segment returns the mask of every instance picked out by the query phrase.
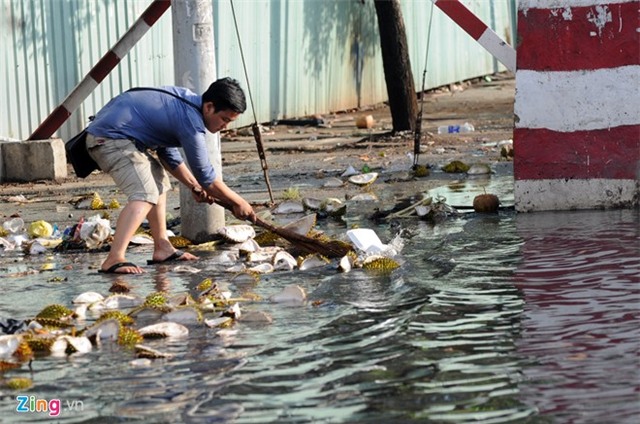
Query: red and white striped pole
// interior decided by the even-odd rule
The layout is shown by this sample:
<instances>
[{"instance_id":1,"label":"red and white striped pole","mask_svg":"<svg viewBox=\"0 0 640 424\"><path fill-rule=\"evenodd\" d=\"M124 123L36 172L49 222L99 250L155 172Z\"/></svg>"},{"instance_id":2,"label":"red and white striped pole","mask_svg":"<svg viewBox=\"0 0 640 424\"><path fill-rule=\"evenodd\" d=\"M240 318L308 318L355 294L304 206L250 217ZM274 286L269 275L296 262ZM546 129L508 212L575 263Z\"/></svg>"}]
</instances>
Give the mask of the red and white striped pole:
<instances>
[{"instance_id":1,"label":"red and white striped pole","mask_svg":"<svg viewBox=\"0 0 640 424\"><path fill-rule=\"evenodd\" d=\"M40 125L30 136L27 140L41 140L50 138L62 125L99 84L128 53L131 49L146 33L171 5L171 0L154 0L133 25L118 41L110 51L106 53L84 78L63 101Z\"/></svg>"},{"instance_id":2,"label":"red and white striped pole","mask_svg":"<svg viewBox=\"0 0 640 424\"><path fill-rule=\"evenodd\" d=\"M458 0L432 0L432 2L446 14L459 26L481 45L510 71L515 73L516 69L516 50L500 38L497 34L475 15L463 4Z\"/></svg>"},{"instance_id":3,"label":"red and white striped pole","mask_svg":"<svg viewBox=\"0 0 640 424\"><path fill-rule=\"evenodd\" d=\"M585 209L616 207L637 207L640 197L640 37L639 20L640 0L520 0L518 7L518 68L516 74L514 149L515 204L518 211Z\"/></svg>"}]
</instances>

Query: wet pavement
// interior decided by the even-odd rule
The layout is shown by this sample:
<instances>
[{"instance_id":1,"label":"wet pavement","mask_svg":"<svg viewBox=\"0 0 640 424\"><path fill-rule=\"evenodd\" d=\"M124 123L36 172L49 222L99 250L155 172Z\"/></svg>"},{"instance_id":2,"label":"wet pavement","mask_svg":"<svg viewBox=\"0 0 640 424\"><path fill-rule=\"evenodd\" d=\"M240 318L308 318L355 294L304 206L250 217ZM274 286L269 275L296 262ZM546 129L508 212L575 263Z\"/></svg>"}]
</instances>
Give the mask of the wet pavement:
<instances>
[{"instance_id":1,"label":"wet pavement","mask_svg":"<svg viewBox=\"0 0 640 424\"><path fill-rule=\"evenodd\" d=\"M384 104L318 116L319 125L263 125L263 136L272 190L276 204L284 199L286 190L294 188L304 197L345 199L361 192L362 188L346 183L339 187L328 187L326 183L330 177L339 177L350 166L359 171L368 170L378 172L380 176L373 187L377 196L396 199L417 194L458 181L473 181L469 187L476 187L464 197L464 206L470 206L474 192L482 191L491 177L470 177L464 173L447 174L440 169L452 160L460 160L469 164L488 164L494 176L509 177L512 173L512 162L501 156L501 146L511 140L513 129L513 110L514 80L507 74L499 74L490 78L444 87L427 93L424 99L421 146L418 163L430 167L430 176L417 178L412 174L413 156L413 133L390 135L392 124L388 107ZM27 223L40 219L55 223L61 228L75 223L80 216L90 216L94 211L77 210L73 202L96 191L107 204L114 198L122 204L126 201L117 191L109 176L97 172L84 179L77 179L69 167L69 178L63 181L42 181L26 183L5 183L0 185L0 220L19 215ZM226 132L222 138L223 175L227 184L259 208L270 201L254 140L247 127ZM474 132L462 134L437 134L437 126L459 124L470 122L476 127ZM168 197L169 218L179 216L179 190L177 182ZM370 114L374 120L373 128L358 128L355 121ZM113 223L117 218L119 209L109 209L108 213ZM512 198L503 198L503 205L512 204ZM310 119L300 118L302 123Z\"/></svg>"}]
</instances>

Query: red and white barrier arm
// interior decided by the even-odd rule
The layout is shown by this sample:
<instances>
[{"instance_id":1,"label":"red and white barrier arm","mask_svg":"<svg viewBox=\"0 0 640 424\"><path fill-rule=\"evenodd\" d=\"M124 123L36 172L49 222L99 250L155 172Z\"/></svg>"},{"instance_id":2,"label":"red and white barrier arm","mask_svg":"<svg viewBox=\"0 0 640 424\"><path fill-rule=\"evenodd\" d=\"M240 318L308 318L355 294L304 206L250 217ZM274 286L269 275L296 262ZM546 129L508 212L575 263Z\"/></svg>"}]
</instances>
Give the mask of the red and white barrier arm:
<instances>
[{"instance_id":1,"label":"red and white barrier arm","mask_svg":"<svg viewBox=\"0 0 640 424\"><path fill-rule=\"evenodd\" d=\"M63 101L40 125L30 136L27 140L40 140L50 138L62 125L99 84L115 67L121 60L146 33L171 5L171 0L154 0L133 25L118 41L109 52L105 54L84 78Z\"/></svg>"},{"instance_id":2,"label":"red and white barrier arm","mask_svg":"<svg viewBox=\"0 0 640 424\"><path fill-rule=\"evenodd\" d=\"M458 0L432 0L432 2L446 14L459 26L464 30L481 45L510 71L515 73L516 69L516 50L503 40L490 28L464 5Z\"/></svg>"}]
</instances>

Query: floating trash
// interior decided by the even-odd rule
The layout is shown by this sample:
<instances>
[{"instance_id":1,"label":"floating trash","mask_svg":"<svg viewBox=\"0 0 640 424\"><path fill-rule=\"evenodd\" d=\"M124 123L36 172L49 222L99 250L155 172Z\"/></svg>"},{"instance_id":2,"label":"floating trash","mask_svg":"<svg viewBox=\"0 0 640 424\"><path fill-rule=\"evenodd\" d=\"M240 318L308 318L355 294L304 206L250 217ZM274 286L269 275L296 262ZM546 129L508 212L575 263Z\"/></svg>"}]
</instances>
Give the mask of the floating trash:
<instances>
[{"instance_id":1,"label":"floating trash","mask_svg":"<svg viewBox=\"0 0 640 424\"><path fill-rule=\"evenodd\" d=\"M384 256L371 256L364 259L362 264L362 268L376 271L386 273L390 272L400 267L400 264L395 260L391 258Z\"/></svg>"},{"instance_id":2,"label":"floating trash","mask_svg":"<svg viewBox=\"0 0 640 424\"><path fill-rule=\"evenodd\" d=\"M16 377L9 379L6 383L6 387L9 389L19 391L25 391L33 386L33 382L30 378L20 377Z\"/></svg>"},{"instance_id":3,"label":"floating trash","mask_svg":"<svg viewBox=\"0 0 640 424\"><path fill-rule=\"evenodd\" d=\"M484 213L494 213L498 211L499 207L499 199L497 195L491 194L482 194L476 196L473 200L473 208L475 212Z\"/></svg>"},{"instance_id":4,"label":"floating trash","mask_svg":"<svg viewBox=\"0 0 640 424\"><path fill-rule=\"evenodd\" d=\"M188 328L183 325L173 322L163 322L161 323L154 324L138 329L139 333L145 338L183 338L188 336L189 332Z\"/></svg>"},{"instance_id":5,"label":"floating trash","mask_svg":"<svg viewBox=\"0 0 640 424\"><path fill-rule=\"evenodd\" d=\"M72 303L77 304L89 304L102 301L104 300L104 296L99 293L93 291L89 291L80 294L73 299Z\"/></svg>"},{"instance_id":6,"label":"floating trash","mask_svg":"<svg viewBox=\"0 0 640 424\"><path fill-rule=\"evenodd\" d=\"M328 259L318 254L312 254L300 259L298 262L298 268L303 271L315 268L327 266L330 262Z\"/></svg>"},{"instance_id":7,"label":"floating trash","mask_svg":"<svg viewBox=\"0 0 640 424\"><path fill-rule=\"evenodd\" d=\"M251 238L237 246L239 252L244 253L249 253L259 251L261 248L259 244L252 238Z\"/></svg>"},{"instance_id":8,"label":"floating trash","mask_svg":"<svg viewBox=\"0 0 640 424\"><path fill-rule=\"evenodd\" d=\"M276 303L301 303L305 301L307 297L306 293L304 289L298 285L294 284L287 286L280 292L269 297L269 301Z\"/></svg>"},{"instance_id":9,"label":"floating trash","mask_svg":"<svg viewBox=\"0 0 640 424\"><path fill-rule=\"evenodd\" d=\"M123 327L121 330L117 340L118 344L126 348L132 348L136 345L140 343L144 340L143 336L136 330L132 328L127 327Z\"/></svg>"},{"instance_id":10,"label":"floating trash","mask_svg":"<svg viewBox=\"0 0 640 424\"><path fill-rule=\"evenodd\" d=\"M359 250L368 254L380 253L385 251L387 249L387 245L383 244L373 229L359 228L357 229L352 229L347 231L347 236L351 241Z\"/></svg>"},{"instance_id":11,"label":"floating trash","mask_svg":"<svg viewBox=\"0 0 640 424\"><path fill-rule=\"evenodd\" d=\"M90 339L105 340L117 340L119 336L122 326L118 320L114 319L107 319L96 323L87 329L84 335Z\"/></svg>"},{"instance_id":12,"label":"floating trash","mask_svg":"<svg viewBox=\"0 0 640 424\"><path fill-rule=\"evenodd\" d=\"M6 358L10 357L15 353L23 339L21 335L4 335L0 337L0 358Z\"/></svg>"},{"instance_id":13,"label":"floating trash","mask_svg":"<svg viewBox=\"0 0 640 424\"><path fill-rule=\"evenodd\" d=\"M271 263L262 263L257 265L256 265L248 269L249 272L254 272L260 274L265 274L274 272L275 268L274 267Z\"/></svg>"},{"instance_id":14,"label":"floating trash","mask_svg":"<svg viewBox=\"0 0 640 424\"><path fill-rule=\"evenodd\" d=\"M232 325L233 321L232 317L228 317L224 316L226 317L220 317L216 318L208 319L205 320L205 324L209 327L214 328L227 328Z\"/></svg>"},{"instance_id":15,"label":"floating trash","mask_svg":"<svg viewBox=\"0 0 640 424\"><path fill-rule=\"evenodd\" d=\"M92 349L92 345L90 341L87 337L75 337L66 335L58 338L56 340L51 346L50 351L53 356L64 356L74 354L81 354L90 352Z\"/></svg>"},{"instance_id":16,"label":"floating trash","mask_svg":"<svg viewBox=\"0 0 640 424\"><path fill-rule=\"evenodd\" d=\"M255 230L252 225L242 224L232 225L223 227L218 230L218 234L219 234L227 240L237 243L242 243L256 236Z\"/></svg>"},{"instance_id":17,"label":"floating trash","mask_svg":"<svg viewBox=\"0 0 640 424\"><path fill-rule=\"evenodd\" d=\"M273 266L275 270L281 270L290 271L297 267L297 262L295 258L289 253L283 250L276 253L273 257Z\"/></svg>"},{"instance_id":18,"label":"floating trash","mask_svg":"<svg viewBox=\"0 0 640 424\"><path fill-rule=\"evenodd\" d=\"M281 227L282 228L296 233L305 236L313 229L316 224L317 220L316 214L308 214L301 218L291 222Z\"/></svg>"},{"instance_id":19,"label":"floating trash","mask_svg":"<svg viewBox=\"0 0 640 424\"><path fill-rule=\"evenodd\" d=\"M338 265L338 270L342 272L348 272L352 269L353 263L353 258L348 255L342 257L339 262Z\"/></svg>"},{"instance_id":20,"label":"floating trash","mask_svg":"<svg viewBox=\"0 0 640 424\"><path fill-rule=\"evenodd\" d=\"M115 294L108 297L102 302L97 303L96 305L103 304L106 309L123 309L136 307L141 305L144 301L140 298L136 296L129 295L123 294Z\"/></svg>"},{"instance_id":21,"label":"floating trash","mask_svg":"<svg viewBox=\"0 0 640 424\"><path fill-rule=\"evenodd\" d=\"M181 306L167 313L162 316L162 320L175 322L181 324L193 324L197 323L202 322L203 318L202 314L198 308L191 306Z\"/></svg>"},{"instance_id":22,"label":"floating trash","mask_svg":"<svg viewBox=\"0 0 640 424\"><path fill-rule=\"evenodd\" d=\"M267 313L263 311L245 311L242 315L239 321L243 323L262 324L273 324L273 317Z\"/></svg>"},{"instance_id":23,"label":"floating trash","mask_svg":"<svg viewBox=\"0 0 640 424\"><path fill-rule=\"evenodd\" d=\"M136 356L141 359L170 359L174 357L174 354L164 353L150 347L138 343L135 347Z\"/></svg>"},{"instance_id":24,"label":"floating trash","mask_svg":"<svg viewBox=\"0 0 640 424\"><path fill-rule=\"evenodd\" d=\"M36 315L36 320L40 319L63 320L61 321L73 319L74 315L74 311L62 305L58 304L53 304L47 306L40 312Z\"/></svg>"}]
</instances>

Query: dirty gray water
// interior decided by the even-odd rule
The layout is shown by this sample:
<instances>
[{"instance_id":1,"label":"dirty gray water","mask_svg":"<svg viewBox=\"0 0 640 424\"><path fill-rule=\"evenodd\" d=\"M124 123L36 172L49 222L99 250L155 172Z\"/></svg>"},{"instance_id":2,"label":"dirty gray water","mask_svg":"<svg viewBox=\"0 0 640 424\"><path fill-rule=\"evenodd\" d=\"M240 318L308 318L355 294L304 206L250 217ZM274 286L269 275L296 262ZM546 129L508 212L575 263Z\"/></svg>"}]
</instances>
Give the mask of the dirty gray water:
<instances>
[{"instance_id":1,"label":"dirty gray water","mask_svg":"<svg viewBox=\"0 0 640 424\"><path fill-rule=\"evenodd\" d=\"M633 423L640 417L638 356L640 337L638 313L640 299L639 210L523 214L506 211L493 215L468 214L434 224L409 218L373 227L385 243L399 233L405 238L402 267L387 276L360 269L341 274L331 268L266 274L251 290L266 299L290 283L300 284L310 295L307 304L294 306L257 302L242 305L243 310L261 310L273 315L272 325L239 323L224 331L192 326L189 340L145 343L176 356L170 360L156 360L148 367L132 367L133 354L109 343L82 356L36 358L29 367L5 372L5 377L30 377L35 386L21 393L0 388L0 421L5 422L34 422L51 420L45 413L17 413L17 394L61 400L60 422L172 422L303 423L307 422L384 423L436 422ZM28 257L8 252L0 257L1 317L27 318L53 302L68 305L77 294L91 290L105 294L116 277L125 281L141 296L160 289L175 293L191 291L206 277L230 281L210 252L200 252L199 274L176 273L171 266L149 267L146 275L118 277L100 275L88 266L99 266L102 255L57 254ZM142 264L150 255L148 248L133 248L129 258ZM326 220L319 227L331 233L345 232L345 227ZM45 267L52 270L10 278L14 274ZM350 223L371 227L373 223L352 217ZM52 282L55 276L68 278L65 282ZM234 294L241 289L229 283Z\"/></svg>"}]
</instances>

